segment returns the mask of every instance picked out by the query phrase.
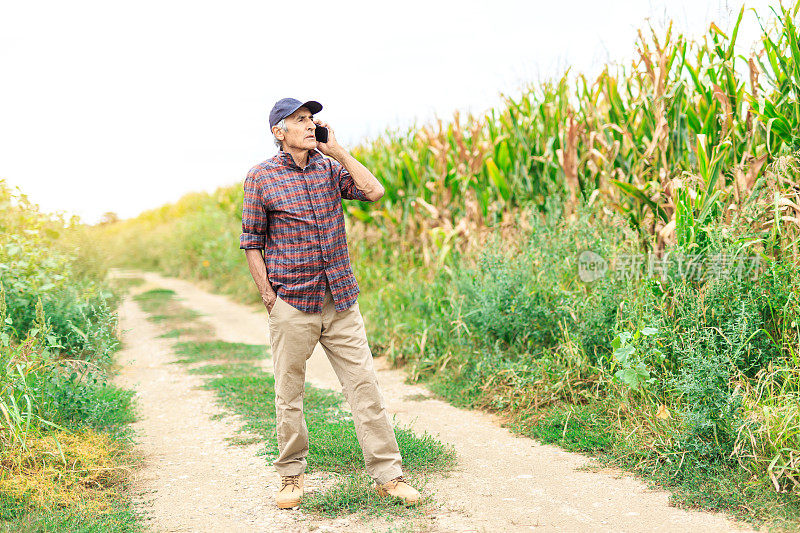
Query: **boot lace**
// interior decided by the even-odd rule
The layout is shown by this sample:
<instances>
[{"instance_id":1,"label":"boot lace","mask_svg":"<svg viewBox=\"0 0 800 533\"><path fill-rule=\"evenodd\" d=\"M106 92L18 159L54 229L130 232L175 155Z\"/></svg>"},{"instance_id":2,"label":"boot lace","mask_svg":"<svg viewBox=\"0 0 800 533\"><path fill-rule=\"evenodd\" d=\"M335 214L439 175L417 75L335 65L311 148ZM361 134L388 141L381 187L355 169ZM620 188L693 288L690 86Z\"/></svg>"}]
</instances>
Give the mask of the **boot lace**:
<instances>
[{"instance_id":1,"label":"boot lace","mask_svg":"<svg viewBox=\"0 0 800 533\"><path fill-rule=\"evenodd\" d=\"M299 490L299 475L292 476L281 476L283 488L291 485Z\"/></svg>"}]
</instances>

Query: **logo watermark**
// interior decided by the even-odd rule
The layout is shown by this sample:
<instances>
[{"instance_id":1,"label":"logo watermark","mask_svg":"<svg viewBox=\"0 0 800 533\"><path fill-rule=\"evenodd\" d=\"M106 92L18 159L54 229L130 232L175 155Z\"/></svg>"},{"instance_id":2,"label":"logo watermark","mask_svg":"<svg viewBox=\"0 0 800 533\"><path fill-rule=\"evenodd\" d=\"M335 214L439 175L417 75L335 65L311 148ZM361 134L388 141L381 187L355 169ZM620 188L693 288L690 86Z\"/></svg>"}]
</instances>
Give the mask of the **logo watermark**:
<instances>
[{"instance_id":1,"label":"logo watermark","mask_svg":"<svg viewBox=\"0 0 800 533\"><path fill-rule=\"evenodd\" d=\"M706 255L700 254L689 255L666 253L660 257L650 252L646 254L622 254L609 261L593 251L585 250L578 255L578 275L581 280L588 283L608 276L614 280L636 280L644 278L659 278L663 281L670 279L682 279L699 282L718 279L755 280L760 270L761 256L757 255L749 256L733 255L722 253Z\"/></svg>"},{"instance_id":2,"label":"logo watermark","mask_svg":"<svg viewBox=\"0 0 800 533\"><path fill-rule=\"evenodd\" d=\"M598 280L605 276L608 269L608 262L601 256L593 251L585 250L579 255L578 262L578 273L581 280L585 282L590 282Z\"/></svg>"}]
</instances>

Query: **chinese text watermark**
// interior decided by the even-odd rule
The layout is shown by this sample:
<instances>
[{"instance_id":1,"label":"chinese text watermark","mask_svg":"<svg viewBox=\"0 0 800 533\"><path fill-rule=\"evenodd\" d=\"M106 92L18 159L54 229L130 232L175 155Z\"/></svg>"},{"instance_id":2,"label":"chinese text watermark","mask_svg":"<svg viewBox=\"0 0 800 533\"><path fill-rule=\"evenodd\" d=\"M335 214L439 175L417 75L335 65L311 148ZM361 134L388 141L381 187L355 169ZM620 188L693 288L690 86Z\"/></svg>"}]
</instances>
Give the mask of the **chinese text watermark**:
<instances>
[{"instance_id":1,"label":"chinese text watermark","mask_svg":"<svg viewBox=\"0 0 800 533\"><path fill-rule=\"evenodd\" d=\"M659 278L663 281L670 279L681 279L700 282L716 279L735 279L740 281L746 279L755 279L759 271L761 257L757 255L749 256L733 255L722 253L703 255L705 254L679 255L668 252L661 256L650 253L644 254L621 254L611 263L597 253L587 250L580 253L578 257L578 277L585 282L591 282L609 276L615 280L632 280L644 278Z\"/></svg>"}]
</instances>

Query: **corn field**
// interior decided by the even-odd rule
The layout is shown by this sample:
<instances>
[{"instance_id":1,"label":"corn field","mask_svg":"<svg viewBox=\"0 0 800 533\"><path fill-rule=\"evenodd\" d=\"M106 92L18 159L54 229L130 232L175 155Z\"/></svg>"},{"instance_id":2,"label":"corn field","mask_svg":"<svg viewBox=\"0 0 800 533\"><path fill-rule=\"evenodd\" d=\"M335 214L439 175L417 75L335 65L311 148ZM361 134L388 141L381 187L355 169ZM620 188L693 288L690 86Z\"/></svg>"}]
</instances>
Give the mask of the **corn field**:
<instances>
[{"instance_id":1,"label":"corn field","mask_svg":"<svg viewBox=\"0 0 800 533\"><path fill-rule=\"evenodd\" d=\"M352 151L382 182L387 192L380 203L347 206L357 230L401 250L417 250L425 265L443 262L451 249L482 243L489 228L514 229L519 209L545 206L546 201L558 197L569 215L579 202L602 203L626 219L645 249L660 253L668 244L703 248L708 222L741 223L779 235L787 251L797 258L797 237L800 224L800 188L797 183L796 157L800 147L800 51L797 22L800 1L789 7L775 6L773 24L765 28L756 49L747 56L735 53L738 29L744 16L759 16L742 8L733 27L727 33L713 23L701 42L673 33L671 25L660 35L654 30L640 31L636 45L637 58L628 67L607 67L593 80L565 73L560 79L525 89L518 98L506 97L504 105L481 116L454 114L453 119L402 132L386 134ZM145 225L156 232L187 214L211 211L229 213L231 229L240 221L242 190L239 183L211 194L193 193L173 204L145 212L131 222L133 241ZM130 224L113 224L112 234L123 235ZM215 255L210 242L198 255Z\"/></svg>"},{"instance_id":2,"label":"corn field","mask_svg":"<svg viewBox=\"0 0 800 533\"><path fill-rule=\"evenodd\" d=\"M505 107L478 117L455 114L450 124L441 122L391 137L383 137L357 149L355 155L383 181L387 192L378 209L350 206L349 213L358 220L379 226L390 240L440 251L457 241L463 243L486 227L509 222L513 208L543 204L549 196L562 196L568 213L579 200L593 202L600 196L629 222L645 247L660 251L669 243L702 247L704 225L713 218L727 222L743 215L755 189L769 187L774 218L754 222L785 233L795 256L800 207L796 180L765 171L770 161L786 167L800 148L800 51L796 21L800 3L776 9L776 24L763 32L758 50L745 57L734 52L739 26L746 12L743 7L733 28L727 33L713 24L701 43L673 33L671 25L663 35L639 31L637 58L629 67L607 68L594 80L566 74L555 82L528 88L518 99L506 98Z\"/></svg>"}]
</instances>

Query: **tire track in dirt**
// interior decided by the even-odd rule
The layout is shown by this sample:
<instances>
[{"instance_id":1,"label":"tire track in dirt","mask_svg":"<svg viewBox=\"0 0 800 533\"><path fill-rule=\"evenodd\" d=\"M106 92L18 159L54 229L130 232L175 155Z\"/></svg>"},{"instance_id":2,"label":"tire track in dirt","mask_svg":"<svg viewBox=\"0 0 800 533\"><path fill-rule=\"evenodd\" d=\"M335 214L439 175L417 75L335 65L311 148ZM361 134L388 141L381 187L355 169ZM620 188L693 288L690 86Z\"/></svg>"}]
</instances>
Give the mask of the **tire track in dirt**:
<instances>
[{"instance_id":1,"label":"tire track in dirt","mask_svg":"<svg viewBox=\"0 0 800 533\"><path fill-rule=\"evenodd\" d=\"M430 517L430 528L439 531L649 531L751 531L747 525L736 522L721 514L681 509L669 505L667 492L648 488L645 482L618 470L584 471L578 469L592 462L586 457L515 435L498 425L496 417L484 413L459 409L437 399L409 400L431 395L424 387L405 384L405 372L386 368L386 362L379 357L376 361L379 380L390 410L401 424L412 424L416 432L426 431L455 447L459 463L454 472L431 483L428 488L434 494L440 509ZM186 281L146 272L143 277L154 284L174 290L188 307L204 314L203 319L219 338L226 341L262 344L268 341L267 313L263 307L238 304L227 297L210 293ZM342 391L320 345L308 364L308 381L316 386ZM264 368L271 370L271 360L265 360Z\"/></svg>"}]
</instances>

